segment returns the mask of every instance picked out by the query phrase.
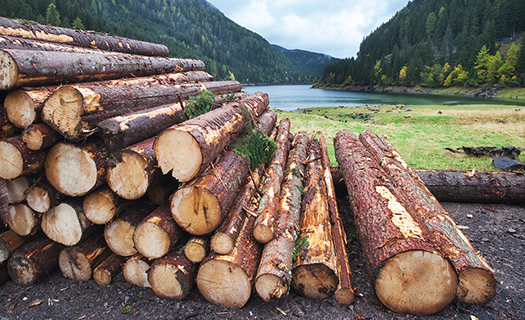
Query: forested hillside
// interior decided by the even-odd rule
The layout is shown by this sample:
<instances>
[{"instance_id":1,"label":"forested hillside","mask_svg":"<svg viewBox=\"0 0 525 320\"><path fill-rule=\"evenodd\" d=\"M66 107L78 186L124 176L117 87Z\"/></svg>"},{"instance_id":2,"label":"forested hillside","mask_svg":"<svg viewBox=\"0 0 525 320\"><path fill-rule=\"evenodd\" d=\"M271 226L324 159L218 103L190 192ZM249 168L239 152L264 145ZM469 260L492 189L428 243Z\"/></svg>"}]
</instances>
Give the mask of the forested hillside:
<instances>
[{"instance_id":1,"label":"forested hillside","mask_svg":"<svg viewBox=\"0 0 525 320\"><path fill-rule=\"evenodd\" d=\"M333 63L340 60L340 59L324 54L318 53L297 49L290 50L274 44L271 45L281 52L297 66L302 69L309 72L320 75L323 73L324 69L328 64Z\"/></svg>"},{"instance_id":2,"label":"forested hillside","mask_svg":"<svg viewBox=\"0 0 525 320\"><path fill-rule=\"evenodd\" d=\"M351 85L390 85L413 86L419 84L430 87L455 86L473 86L486 85L519 86L525 84L525 54L524 43L521 39L525 30L525 0L414 0L387 22L382 25L363 40L357 58L346 59L327 66L323 74L324 84Z\"/></svg>"},{"instance_id":3,"label":"forested hillside","mask_svg":"<svg viewBox=\"0 0 525 320\"><path fill-rule=\"evenodd\" d=\"M296 67L284 54L275 49L261 36L238 25L226 17L216 8L204 0L0 0L0 16L30 20L65 27L74 27L108 33L140 40L166 44L172 57L195 58L203 60L207 67L207 71L220 80L233 78L244 83L313 83L317 77L312 73Z\"/></svg>"}]
</instances>

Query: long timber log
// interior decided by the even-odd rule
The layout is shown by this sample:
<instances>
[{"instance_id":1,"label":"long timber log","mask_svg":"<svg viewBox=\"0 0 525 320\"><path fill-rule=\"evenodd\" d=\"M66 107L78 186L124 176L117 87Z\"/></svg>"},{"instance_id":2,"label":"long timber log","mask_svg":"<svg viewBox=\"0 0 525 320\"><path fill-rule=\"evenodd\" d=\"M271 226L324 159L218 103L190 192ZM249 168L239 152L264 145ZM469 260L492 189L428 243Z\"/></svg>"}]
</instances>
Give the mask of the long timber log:
<instances>
[{"instance_id":1,"label":"long timber log","mask_svg":"<svg viewBox=\"0 0 525 320\"><path fill-rule=\"evenodd\" d=\"M82 47L71 45L40 40L20 37L16 36L4 35L0 33L0 49L34 50L39 51L67 52L86 53L101 53L105 51L99 49ZM111 52L110 50L105 52Z\"/></svg>"},{"instance_id":2,"label":"long timber log","mask_svg":"<svg viewBox=\"0 0 525 320\"><path fill-rule=\"evenodd\" d=\"M20 176L31 174L36 172L42 168L47 154L47 150L41 150L35 151L28 148L22 140L21 136L16 136L0 140L0 178L8 180L14 179Z\"/></svg>"},{"instance_id":3,"label":"long timber log","mask_svg":"<svg viewBox=\"0 0 525 320\"><path fill-rule=\"evenodd\" d=\"M132 201L127 200L120 197L116 194L107 186L98 189L84 197L83 204L83 209L87 219L96 224L106 224L110 222L120 214L124 210L132 204Z\"/></svg>"},{"instance_id":4,"label":"long timber log","mask_svg":"<svg viewBox=\"0 0 525 320\"><path fill-rule=\"evenodd\" d=\"M154 144L154 148L158 162L164 175L172 170L172 176L185 183L204 171L217 156L224 149L241 133L243 127L248 121L252 121L266 110L269 103L269 98L267 94L259 92L246 98L209 112L184 122L183 124L170 127L159 134Z\"/></svg>"},{"instance_id":5,"label":"long timber log","mask_svg":"<svg viewBox=\"0 0 525 320\"><path fill-rule=\"evenodd\" d=\"M457 276L452 265L435 250L430 239L432 235L406 201L404 196L395 186L381 167L353 133L344 130L339 132L334 140L335 154L348 189L348 193L358 233L367 265L370 281L380 301L387 307L395 312L419 315L429 315L442 309L454 299L458 284Z\"/></svg>"},{"instance_id":6,"label":"long timber log","mask_svg":"<svg viewBox=\"0 0 525 320\"><path fill-rule=\"evenodd\" d=\"M380 138L368 129L360 134L360 140L393 181L407 196L429 231L437 236L435 243L441 254L451 262L459 277L459 283L457 291L457 295L460 300L467 303L474 303L478 305L486 305L496 294L496 280L493 271L484 258L480 256L449 215L425 186L414 171L412 171L386 138Z\"/></svg>"},{"instance_id":7,"label":"long timber log","mask_svg":"<svg viewBox=\"0 0 525 320\"><path fill-rule=\"evenodd\" d=\"M4 104L9 121L17 127L23 129L32 124L35 123L41 122L41 113L45 100L59 87L55 86L42 86L37 88L25 87L10 91L5 100Z\"/></svg>"},{"instance_id":8,"label":"long timber log","mask_svg":"<svg viewBox=\"0 0 525 320\"><path fill-rule=\"evenodd\" d=\"M106 34L102 34L91 31L58 27L19 20L11 19L0 17L0 34L12 36L46 41L73 45L73 46L97 49L118 52L142 55L167 57L170 54L168 48L164 45L130 39Z\"/></svg>"}]
</instances>

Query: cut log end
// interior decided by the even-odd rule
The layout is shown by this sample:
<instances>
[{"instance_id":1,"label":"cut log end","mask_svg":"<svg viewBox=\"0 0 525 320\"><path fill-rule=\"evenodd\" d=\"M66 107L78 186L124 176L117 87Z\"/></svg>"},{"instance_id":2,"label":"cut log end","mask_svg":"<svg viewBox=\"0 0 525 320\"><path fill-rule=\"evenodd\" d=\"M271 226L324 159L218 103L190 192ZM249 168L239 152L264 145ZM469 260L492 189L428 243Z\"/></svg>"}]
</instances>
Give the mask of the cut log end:
<instances>
[{"instance_id":1,"label":"cut log end","mask_svg":"<svg viewBox=\"0 0 525 320\"><path fill-rule=\"evenodd\" d=\"M166 174L172 170L172 176L182 182L187 182L197 175L200 169L202 161L202 154L199 145L192 135L187 132L174 129L168 129L159 135L154 144L154 148L157 158L159 166L162 170L163 174Z\"/></svg>"},{"instance_id":2,"label":"cut log end","mask_svg":"<svg viewBox=\"0 0 525 320\"><path fill-rule=\"evenodd\" d=\"M30 234L34 229L37 225L38 222L33 211L25 204L17 204L9 206L8 220L8 224L11 229L17 234L21 236L26 236Z\"/></svg>"},{"instance_id":3,"label":"cut log end","mask_svg":"<svg viewBox=\"0 0 525 320\"><path fill-rule=\"evenodd\" d=\"M257 224L254 229L253 233L256 240L261 243L267 243L271 240L273 239L274 233L273 229L270 227L265 225L259 224Z\"/></svg>"},{"instance_id":4,"label":"cut log end","mask_svg":"<svg viewBox=\"0 0 525 320\"><path fill-rule=\"evenodd\" d=\"M140 287L145 288L151 287L148 280L148 276L147 272L150 268L150 265L146 262L140 259L135 259L131 258L124 264L123 271L123 275L126 282L136 285Z\"/></svg>"},{"instance_id":5,"label":"cut log end","mask_svg":"<svg viewBox=\"0 0 525 320\"><path fill-rule=\"evenodd\" d=\"M124 256L131 256L137 253L133 241L133 234L135 230L135 226L128 222L123 220L115 220L106 226L104 233L105 238L108 245L113 252L119 255Z\"/></svg>"},{"instance_id":6,"label":"cut log end","mask_svg":"<svg viewBox=\"0 0 525 320\"><path fill-rule=\"evenodd\" d=\"M336 301L342 304L348 304L346 305L352 304L355 300L355 294L353 290L349 288L340 288L335 292L334 297Z\"/></svg>"},{"instance_id":7,"label":"cut log end","mask_svg":"<svg viewBox=\"0 0 525 320\"><path fill-rule=\"evenodd\" d=\"M79 242L83 233L83 229L80 223L77 213L74 208L67 204L63 203L48 210L43 216L41 225L42 229L47 236L47 237L56 242L69 246L73 246ZM65 229L69 232L64 232Z\"/></svg>"},{"instance_id":8,"label":"cut log end","mask_svg":"<svg viewBox=\"0 0 525 320\"><path fill-rule=\"evenodd\" d=\"M176 222L184 229L191 234L196 235L202 235L210 233L217 228L221 221L222 214L219 202L216 196L207 189L190 186L178 190L173 196L171 202L171 212Z\"/></svg>"},{"instance_id":9,"label":"cut log end","mask_svg":"<svg viewBox=\"0 0 525 320\"><path fill-rule=\"evenodd\" d=\"M193 243L189 243L185 246L184 253L187 259L194 263L199 263L204 260L208 252L207 253L206 247L199 243L197 243L191 242Z\"/></svg>"},{"instance_id":10,"label":"cut log end","mask_svg":"<svg viewBox=\"0 0 525 320\"><path fill-rule=\"evenodd\" d=\"M147 164L143 157L135 153L122 153L122 161L118 162L113 168L108 168L107 175L107 182L110 187L116 194L125 199L132 200L138 199L146 193L148 186Z\"/></svg>"},{"instance_id":11,"label":"cut log end","mask_svg":"<svg viewBox=\"0 0 525 320\"><path fill-rule=\"evenodd\" d=\"M390 259L379 272L379 274L375 282L375 288L377 296L386 307L395 312L407 314L420 315L429 315L438 312L446 306L454 299L458 284L457 276L451 264L444 258L436 254L424 251L415 250L401 253Z\"/></svg>"},{"instance_id":12,"label":"cut log end","mask_svg":"<svg viewBox=\"0 0 525 320\"><path fill-rule=\"evenodd\" d=\"M221 254L229 254L233 249L234 243L231 237L223 233L216 233L211 239L211 247L216 253Z\"/></svg>"},{"instance_id":13,"label":"cut log end","mask_svg":"<svg viewBox=\"0 0 525 320\"><path fill-rule=\"evenodd\" d=\"M105 269L95 269L93 272L93 278L96 282L98 284L102 286L106 286L110 284L112 280L112 276L111 272Z\"/></svg>"},{"instance_id":14,"label":"cut log end","mask_svg":"<svg viewBox=\"0 0 525 320\"><path fill-rule=\"evenodd\" d=\"M294 268L292 272L292 286L296 292L305 297L316 300L322 300L330 298L336 290L338 283L338 278L334 272L324 264L305 264Z\"/></svg>"},{"instance_id":15,"label":"cut log end","mask_svg":"<svg viewBox=\"0 0 525 320\"><path fill-rule=\"evenodd\" d=\"M496 280L493 274L486 270L478 268L472 268L464 271L459 274L459 283L457 291L457 295L458 299L466 303L471 303L482 306L491 301L496 295Z\"/></svg>"},{"instance_id":16,"label":"cut log end","mask_svg":"<svg viewBox=\"0 0 525 320\"><path fill-rule=\"evenodd\" d=\"M180 300L184 299L191 288L193 284L188 281L188 279L177 266L165 262L161 262L152 267L148 274L148 279L156 295L162 298Z\"/></svg>"},{"instance_id":17,"label":"cut log end","mask_svg":"<svg viewBox=\"0 0 525 320\"><path fill-rule=\"evenodd\" d=\"M8 142L4 141L0 141L0 178L8 180L14 179L21 175L23 171L23 167L24 163L22 155L20 151L12 144Z\"/></svg>"},{"instance_id":18,"label":"cut log end","mask_svg":"<svg viewBox=\"0 0 525 320\"><path fill-rule=\"evenodd\" d=\"M105 224L111 221L115 217L117 210L114 203L103 194L96 192L85 197L83 204L83 209L87 219L96 224Z\"/></svg>"},{"instance_id":19,"label":"cut log end","mask_svg":"<svg viewBox=\"0 0 525 320\"><path fill-rule=\"evenodd\" d=\"M13 204L19 203L26 200L26 192L29 187L29 179L25 176L21 176L13 180L6 181L8 203Z\"/></svg>"},{"instance_id":20,"label":"cut log end","mask_svg":"<svg viewBox=\"0 0 525 320\"><path fill-rule=\"evenodd\" d=\"M201 266L197 275L197 285L201 294L210 302L228 307L237 309L242 307L249 300L251 292L251 283L245 271L237 265L227 261L221 260L210 260Z\"/></svg>"},{"instance_id":21,"label":"cut log end","mask_svg":"<svg viewBox=\"0 0 525 320\"><path fill-rule=\"evenodd\" d=\"M70 86L64 86L54 92L45 102L42 112L42 119L48 124L60 132L67 137L74 137L78 136L78 132L83 129L81 116L83 113L83 97L80 91ZM97 97L90 97L94 99Z\"/></svg>"},{"instance_id":22,"label":"cut log end","mask_svg":"<svg viewBox=\"0 0 525 320\"><path fill-rule=\"evenodd\" d=\"M9 93L5 99L4 104L9 120L12 124L19 128L25 128L34 122L36 117L35 106L35 101L23 90L16 90Z\"/></svg>"},{"instance_id":23,"label":"cut log end","mask_svg":"<svg viewBox=\"0 0 525 320\"><path fill-rule=\"evenodd\" d=\"M37 212L42 213L47 212L50 208L51 200L47 191L40 187L33 187L28 190L26 200L29 206L30 207Z\"/></svg>"},{"instance_id":24,"label":"cut log end","mask_svg":"<svg viewBox=\"0 0 525 320\"><path fill-rule=\"evenodd\" d=\"M37 283L39 280L39 274L31 260L26 257L22 254L15 252L8 261L8 270L12 281L16 284L22 286L30 286Z\"/></svg>"},{"instance_id":25,"label":"cut log end","mask_svg":"<svg viewBox=\"0 0 525 320\"><path fill-rule=\"evenodd\" d=\"M139 224L135 229L133 236L133 238L136 250L146 257L152 259L157 259L165 255L169 251L171 242L170 238L166 231L156 223L149 222L145 222Z\"/></svg>"},{"instance_id":26,"label":"cut log end","mask_svg":"<svg viewBox=\"0 0 525 320\"><path fill-rule=\"evenodd\" d=\"M59 256L59 265L60 269L65 277L74 280L87 281L91 279L92 273L90 261L86 257L86 255L80 253L74 248L67 248L62 250Z\"/></svg>"},{"instance_id":27,"label":"cut log end","mask_svg":"<svg viewBox=\"0 0 525 320\"><path fill-rule=\"evenodd\" d=\"M272 299L272 298L279 299L285 295L288 291L289 287L283 283L282 279L272 274L263 274L257 278L255 284L255 288L258 294L264 301L268 301Z\"/></svg>"},{"instance_id":28,"label":"cut log end","mask_svg":"<svg viewBox=\"0 0 525 320\"><path fill-rule=\"evenodd\" d=\"M0 90L6 90L14 86L18 79L18 65L10 54L4 51L0 51Z\"/></svg>"}]
</instances>

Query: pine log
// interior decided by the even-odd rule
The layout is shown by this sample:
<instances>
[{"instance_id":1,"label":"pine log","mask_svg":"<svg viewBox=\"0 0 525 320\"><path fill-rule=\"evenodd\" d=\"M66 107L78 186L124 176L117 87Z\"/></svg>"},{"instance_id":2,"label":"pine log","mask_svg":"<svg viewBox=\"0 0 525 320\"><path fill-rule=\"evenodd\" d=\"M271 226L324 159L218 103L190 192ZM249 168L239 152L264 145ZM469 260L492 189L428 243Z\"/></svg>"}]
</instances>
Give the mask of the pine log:
<instances>
[{"instance_id":1,"label":"pine log","mask_svg":"<svg viewBox=\"0 0 525 320\"><path fill-rule=\"evenodd\" d=\"M281 186L284 176L284 172L290 147L289 131L290 127L290 120L286 118L280 121L278 132L276 139L277 146L277 150L266 171L266 175L263 181L262 188L262 196L257 211L258 216L255 222L254 233L255 239L262 243L268 243L274 236L274 224L277 214Z\"/></svg>"},{"instance_id":2,"label":"pine log","mask_svg":"<svg viewBox=\"0 0 525 320\"><path fill-rule=\"evenodd\" d=\"M77 29L72 29L39 24L31 22L0 17L0 34L24 38L35 39L52 42L67 44L74 46L134 54L166 57L170 54L168 48L164 45L141 41L105 34L97 33L93 31L85 31Z\"/></svg>"},{"instance_id":3,"label":"pine log","mask_svg":"<svg viewBox=\"0 0 525 320\"><path fill-rule=\"evenodd\" d=\"M42 123L37 124L32 124L26 127L21 135L22 139L26 144L28 148L35 151L48 148L52 146L63 138L60 134L47 125Z\"/></svg>"},{"instance_id":4,"label":"pine log","mask_svg":"<svg viewBox=\"0 0 525 320\"><path fill-rule=\"evenodd\" d=\"M0 140L0 178L8 180L14 179L20 176L26 175L37 172L39 170L44 167L44 161L48 151L43 150L35 151L31 150L25 145L20 136L15 136L13 137Z\"/></svg>"},{"instance_id":5,"label":"pine log","mask_svg":"<svg viewBox=\"0 0 525 320\"><path fill-rule=\"evenodd\" d=\"M308 140L307 134L303 132L296 133L293 143L293 147L289 154L285 170L286 174L283 181L280 195L277 220L275 224L275 237L265 245L263 251L256 277L255 288L258 294L263 300L268 301L273 298L279 299L288 293L291 282L291 274L293 259L293 252L297 234L299 230L299 225L302 195L300 190L303 186L302 179L302 175L304 172L304 167L303 163L306 159Z\"/></svg>"},{"instance_id":6,"label":"pine log","mask_svg":"<svg viewBox=\"0 0 525 320\"><path fill-rule=\"evenodd\" d=\"M187 259L182 251L182 248L175 248L164 257L156 260L153 263L148 273L148 280L152 289L158 297L169 299L183 300L192 288L194 284L198 266Z\"/></svg>"},{"instance_id":7,"label":"pine log","mask_svg":"<svg viewBox=\"0 0 525 320\"><path fill-rule=\"evenodd\" d=\"M172 170L172 175L180 181L185 182L189 181L199 174L203 173L208 166L218 155L224 149L240 134L245 124L262 114L269 104L269 99L267 94L259 92L244 99L229 104L187 121L180 125L170 127L159 134L154 144L154 148L158 162L164 175Z\"/></svg>"},{"instance_id":8,"label":"pine log","mask_svg":"<svg viewBox=\"0 0 525 320\"><path fill-rule=\"evenodd\" d=\"M55 86L42 86L37 88L27 87L17 89L10 92L9 93L6 98L4 104L9 121L17 127L23 129L34 123L41 122L41 113L45 100L59 87Z\"/></svg>"},{"instance_id":9,"label":"pine log","mask_svg":"<svg viewBox=\"0 0 525 320\"><path fill-rule=\"evenodd\" d=\"M151 262L145 257L139 254L136 254L131 257L125 262L122 270L125 281L143 288L151 287L148 278L148 271L150 267Z\"/></svg>"},{"instance_id":10,"label":"pine log","mask_svg":"<svg viewBox=\"0 0 525 320\"><path fill-rule=\"evenodd\" d=\"M133 235L136 227L142 220L156 209L156 206L147 201L142 200L138 200L132 204L132 205L122 212L118 218L106 225L104 233L105 239L108 245L112 251L122 256L131 256L137 253L133 239Z\"/></svg>"},{"instance_id":11,"label":"pine log","mask_svg":"<svg viewBox=\"0 0 525 320\"><path fill-rule=\"evenodd\" d=\"M332 238L331 222L326 189L323 177L323 166L319 140L311 139L309 143L307 163L305 168L304 193L301 205L300 229L295 246L295 260L293 264L291 285L294 290L301 295L311 299L320 300L326 299L332 296L338 286L337 265Z\"/></svg>"},{"instance_id":12,"label":"pine log","mask_svg":"<svg viewBox=\"0 0 525 320\"><path fill-rule=\"evenodd\" d=\"M6 225L8 221L8 215L9 209L8 211L9 203L6 182L4 179L0 178L0 225Z\"/></svg>"},{"instance_id":13,"label":"pine log","mask_svg":"<svg viewBox=\"0 0 525 320\"><path fill-rule=\"evenodd\" d=\"M23 203L17 203L19 204L10 205L9 208L8 224L11 230L12 230L21 236L35 235L40 227L41 217L42 219L42 214L34 212L27 204Z\"/></svg>"},{"instance_id":14,"label":"pine log","mask_svg":"<svg viewBox=\"0 0 525 320\"><path fill-rule=\"evenodd\" d=\"M62 250L59 256L59 266L61 271L65 277L74 280L87 281L91 279L94 269L112 253L105 242L103 234L101 232L92 235L80 244L72 247L68 247Z\"/></svg>"},{"instance_id":15,"label":"pine log","mask_svg":"<svg viewBox=\"0 0 525 320\"><path fill-rule=\"evenodd\" d=\"M16 284L22 286L32 286L44 278L49 276L58 266L58 258L60 253L64 246L47 238L48 237L41 236L14 252L10 257L8 261L8 270L12 281Z\"/></svg>"},{"instance_id":16,"label":"pine log","mask_svg":"<svg viewBox=\"0 0 525 320\"><path fill-rule=\"evenodd\" d=\"M26 192L29 188L30 184L29 180L27 176L21 176L15 179L6 181L7 193L8 200L10 204L16 204L26 200Z\"/></svg>"},{"instance_id":17,"label":"pine log","mask_svg":"<svg viewBox=\"0 0 525 320\"><path fill-rule=\"evenodd\" d=\"M83 202L81 198L71 198L50 209L45 213L43 214L41 226L44 233L51 239L56 242L69 246L74 246L98 230L86 217L83 211L82 202Z\"/></svg>"},{"instance_id":18,"label":"pine log","mask_svg":"<svg viewBox=\"0 0 525 320\"><path fill-rule=\"evenodd\" d=\"M155 153L153 149L153 144L156 138L153 137L128 147L121 151L119 159L113 159L109 161L106 178L109 186L117 195L125 199L132 200L138 199L147 193L147 191L160 182L162 176L162 172L157 166L157 161Z\"/></svg>"},{"instance_id":19,"label":"pine log","mask_svg":"<svg viewBox=\"0 0 525 320\"><path fill-rule=\"evenodd\" d=\"M478 305L486 305L496 294L496 281L493 270L489 266L484 258L480 256L457 226L450 216L425 186L423 182L417 175L405 162L386 138L380 138L368 129L360 134L360 140L397 186L410 200L421 220L432 234L437 236L434 244L439 250L441 254L451 262L459 277L459 285L457 291L457 295L460 300L467 303L474 303Z\"/></svg>"},{"instance_id":20,"label":"pine log","mask_svg":"<svg viewBox=\"0 0 525 320\"><path fill-rule=\"evenodd\" d=\"M123 257L115 253L113 253L99 264L93 271L93 278L99 285L104 286L108 286L116 275L122 270L123 264L127 261L128 257Z\"/></svg>"},{"instance_id":21,"label":"pine log","mask_svg":"<svg viewBox=\"0 0 525 320\"><path fill-rule=\"evenodd\" d=\"M124 210L128 208L133 202L120 197L116 194L107 186L98 189L86 196L83 201L83 209L87 219L96 224L107 224L120 214Z\"/></svg>"},{"instance_id":22,"label":"pine log","mask_svg":"<svg viewBox=\"0 0 525 320\"><path fill-rule=\"evenodd\" d=\"M321 149L323 168L324 173L323 176L327 191L327 197L332 227L332 234L337 266L337 274L339 281L337 288L334 294L335 299L342 304L351 304L355 299L354 289L350 278L351 272L348 260L346 234L340 216L337 204L335 189L330 170L330 160L328 156L327 147L325 138L321 135L319 140Z\"/></svg>"},{"instance_id":23,"label":"pine log","mask_svg":"<svg viewBox=\"0 0 525 320\"><path fill-rule=\"evenodd\" d=\"M27 190L27 194L26 199L28 206L36 212L41 213L45 213L52 207L65 200L67 197L60 193L51 185L47 179L39 179Z\"/></svg>"},{"instance_id":24,"label":"pine log","mask_svg":"<svg viewBox=\"0 0 525 320\"><path fill-rule=\"evenodd\" d=\"M439 255L432 245L431 234L405 199L403 193L398 190L381 167L353 133L346 131L340 131L334 140L335 154L348 189L348 193L358 233L367 265L370 280L380 301L392 311L416 315L429 315L442 309L454 299L458 283L457 276L449 261Z\"/></svg>"},{"instance_id":25,"label":"pine log","mask_svg":"<svg viewBox=\"0 0 525 320\"><path fill-rule=\"evenodd\" d=\"M34 236L21 236L12 230L8 230L0 234L0 265L4 263L8 259L10 255L21 247L27 244L33 240Z\"/></svg>"},{"instance_id":26,"label":"pine log","mask_svg":"<svg viewBox=\"0 0 525 320\"><path fill-rule=\"evenodd\" d=\"M94 140L81 144L75 144L68 142L60 142L56 144L50 149L45 162L45 166L46 176L49 182L61 193L70 196L81 196L103 184L106 180L106 162L109 155L101 140Z\"/></svg>"},{"instance_id":27,"label":"pine log","mask_svg":"<svg viewBox=\"0 0 525 320\"><path fill-rule=\"evenodd\" d=\"M86 83L64 86L56 90L45 102L42 111L42 120L70 140L79 140L93 133L99 123L109 118L162 105L178 102L200 94L201 90L207 89L216 94L239 91L241 87L239 83L235 81L192 83L186 82L209 79L209 75L201 71L161 75L138 78Z\"/></svg>"},{"instance_id":28,"label":"pine log","mask_svg":"<svg viewBox=\"0 0 525 320\"><path fill-rule=\"evenodd\" d=\"M6 35L0 35L0 49L34 50L39 51L65 52L86 53L101 53L105 51L99 49L82 47L65 44L61 43L57 43L22 37ZM106 51L107 54L112 51Z\"/></svg>"},{"instance_id":29,"label":"pine log","mask_svg":"<svg viewBox=\"0 0 525 320\"><path fill-rule=\"evenodd\" d=\"M139 222L136 227L133 234L133 242L136 250L144 256L150 259L157 259L167 254L181 238L183 234L183 232L173 219L170 209L169 204L165 204L158 208Z\"/></svg>"},{"instance_id":30,"label":"pine log","mask_svg":"<svg viewBox=\"0 0 525 320\"><path fill-rule=\"evenodd\" d=\"M194 263L199 263L205 259L208 255L210 250L210 236L192 236L188 241L184 247L184 254L188 260Z\"/></svg>"}]
</instances>

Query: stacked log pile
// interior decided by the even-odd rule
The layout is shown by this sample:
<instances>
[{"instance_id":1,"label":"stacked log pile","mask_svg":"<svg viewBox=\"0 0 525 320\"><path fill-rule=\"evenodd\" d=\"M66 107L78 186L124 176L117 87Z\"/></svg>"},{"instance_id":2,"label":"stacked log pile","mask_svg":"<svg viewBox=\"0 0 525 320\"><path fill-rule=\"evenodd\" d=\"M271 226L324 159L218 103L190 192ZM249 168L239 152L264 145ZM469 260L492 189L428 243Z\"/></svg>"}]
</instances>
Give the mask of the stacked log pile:
<instances>
[{"instance_id":1,"label":"stacked log pile","mask_svg":"<svg viewBox=\"0 0 525 320\"><path fill-rule=\"evenodd\" d=\"M324 137L310 137L303 132L292 135L288 118L277 123L277 113L268 109L269 95L260 92L247 97L238 81L213 81L200 60L167 58L162 46L109 36L25 23L0 17L0 217L11 229L0 234L0 284L10 278L17 284L29 287L59 268L66 278L108 285L121 270L125 281L143 287L150 287L159 297L181 300L196 286L206 300L232 308L241 308L255 292L266 301L283 298L291 289L306 297L319 300L333 297L342 304L351 304L355 297L348 260L346 238L336 200L337 183L346 182L372 284L381 302L394 311L415 314L436 313L456 296L463 301L483 305L495 295L495 274L474 249L414 172L410 170L387 141L365 131L360 139L342 131L334 141L343 179L332 174ZM277 148L269 162L255 165L235 148L235 142L257 131ZM189 99L205 89L218 95L215 109L194 118L188 118ZM417 201L406 194L422 195Z\"/></svg>"}]
</instances>

